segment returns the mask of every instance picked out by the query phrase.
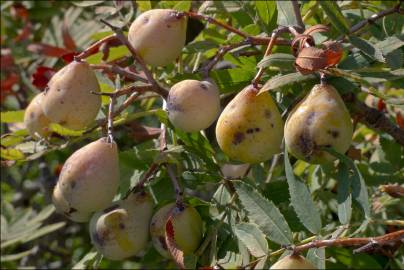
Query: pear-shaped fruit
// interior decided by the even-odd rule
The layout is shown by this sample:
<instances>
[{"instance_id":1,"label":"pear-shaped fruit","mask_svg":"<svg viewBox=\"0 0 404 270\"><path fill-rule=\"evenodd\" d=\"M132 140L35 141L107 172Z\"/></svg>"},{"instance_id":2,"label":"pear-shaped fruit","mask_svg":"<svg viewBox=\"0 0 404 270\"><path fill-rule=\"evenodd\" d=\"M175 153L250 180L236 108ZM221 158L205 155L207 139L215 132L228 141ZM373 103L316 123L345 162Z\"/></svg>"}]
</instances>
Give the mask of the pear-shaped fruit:
<instances>
[{"instance_id":1,"label":"pear-shaped fruit","mask_svg":"<svg viewBox=\"0 0 404 270\"><path fill-rule=\"evenodd\" d=\"M116 202L106 209L95 213L90 222L90 234L91 240L96 249L107 258L111 260L122 260L137 254L146 247L148 240L148 233L149 223L152 215L153 207L153 201L150 195L145 192L131 193L126 199Z\"/></svg>"},{"instance_id":2,"label":"pear-shaped fruit","mask_svg":"<svg viewBox=\"0 0 404 270\"><path fill-rule=\"evenodd\" d=\"M129 41L139 55L142 57L146 64L153 66L164 66L171 63L180 55L181 51L185 44L186 36L186 27L187 21L185 16L179 16L177 11L169 9L153 9L145 12L138 16L135 21L131 24L128 35Z\"/></svg>"},{"instance_id":3,"label":"pear-shaped fruit","mask_svg":"<svg viewBox=\"0 0 404 270\"><path fill-rule=\"evenodd\" d=\"M30 134L34 139L38 139L42 137L47 137L49 134L49 128L50 120L44 115L41 104L44 96L43 92L36 95L32 100L28 106L25 111L24 120L25 125Z\"/></svg>"},{"instance_id":4,"label":"pear-shaped fruit","mask_svg":"<svg viewBox=\"0 0 404 270\"><path fill-rule=\"evenodd\" d=\"M330 85L315 85L309 94L300 102L296 106L291 112L285 124L285 141L287 148L291 154L298 158L306 161L310 163L322 163L334 160L335 157L320 149L322 147L332 147L337 151L341 153L345 153L351 144L353 132L353 127L349 113L343 101L335 88Z\"/></svg>"},{"instance_id":5,"label":"pear-shaped fruit","mask_svg":"<svg viewBox=\"0 0 404 270\"><path fill-rule=\"evenodd\" d=\"M171 256L167 250L167 246L165 238L165 226L168 218L171 212L175 207L176 203L170 203L160 208L153 216L151 220L150 227L150 232L152 239L152 243L155 248L163 257L170 258Z\"/></svg>"},{"instance_id":6,"label":"pear-shaped fruit","mask_svg":"<svg viewBox=\"0 0 404 270\"><path fill-rule=\"evenodd\" d=\"M199 214L196 209L191 206L187 205L183 205L181 206L177 206L171 211L168 219L165 225L166 236L166 242L169 246L171 242L175 248L181 250L185 255L193 253L199 246L202 238L202 220Z\"/></svg>"},{"instance_id":7,"label":"pear-shaped fruit","mask_svg":"<svg viewBox=\"0 0 404 270\"><path fill-rule=\"evenodd\" d=\"M208 128L218 117L220 110L220 101L219 92L217 88L214 84L207 81L189 80L184 80L177 83L170 89L168 97L167 107L169 119L174 126L184 131L189 132L199 131Z\"/></svg>"},{"instance_id":8,"label":"pear-shaped fruit","mask_svg":"<svg viewBox=\"0 0 404 270\"><path fill-rule=\"evenodd\" d=\"M318 269L303 257L299 255L289 255L281 259L274 264L272 265L270 269Z\"/></svg>"},{"instance_id":9,"label":"pear-shaped fruit","mask_svg":"<svg viewBox=\"0 0 404 270\"><path fill-rule=\"evenodd\" d=\"M42 104L43 112L52 122L57 123L67 128L77 130L82 129L89 125L96 117L101 106L101 97L90 92L100 92L100 87L94 72L90 67L88 63L80 61L73 61L57 72L51 79L48 84L48 88L43 99Z\"/></svg>"},{"instance_id":10,"label":"pear-shaped fruit","mask_svg":"<svg viewBox=\"0 0 404 270\"><path fill-rule=\"evenodd\" d=\"M56 208L59 212L63 212L66 216L71 217L72 213L78 212L80 216L87 215L88 219L91 213L107 207L113 199L119 185L119 174L118 153L116 143L109 143L106 138L102 138L85 146L75 152L68 158L63 167L53 193L53 201ZM87 221L83 217L79 221Z\"/></svg>"},{"instance_id":11,"label":"pear-shaped fruit","mask_svg":"<svg viewBox=\"0 0 404 270\"><path fill-rule=\"evenodd\" d=\"M234 97L225 108L219 117L216 128L216 137L219 145L223 152L231 158L246 163L258 163L269 159L275 154L280 152L280 147L283 136L283 121L276 105L271 96L267 93L257 94L258 90L251 85L245 88Z\"/></svg>"}]
</instances>

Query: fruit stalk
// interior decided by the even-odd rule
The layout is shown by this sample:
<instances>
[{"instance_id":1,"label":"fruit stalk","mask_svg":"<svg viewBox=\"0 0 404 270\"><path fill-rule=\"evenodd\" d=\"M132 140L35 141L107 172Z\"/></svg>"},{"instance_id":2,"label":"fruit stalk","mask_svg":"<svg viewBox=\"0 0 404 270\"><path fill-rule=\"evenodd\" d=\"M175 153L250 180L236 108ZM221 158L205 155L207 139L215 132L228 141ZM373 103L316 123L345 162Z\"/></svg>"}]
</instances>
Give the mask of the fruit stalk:
<instances>
[{"instance_id":1,"label":"fruit stalk","mask_svg":"<svg viewBox=\"0 0 404 270\"><path fill-rule=\"evenodd\" d=\"M178 205L182 205L183 200L182 195L183 197L183 192L180 186L177 178L175 174L173 169L173 165L168 164L166 165L167 171L168 173L173 185L176 195L176 204Z\"/></svg>"},{"instance_id":2,"label":"fruit stalk","mask_svg":"<svg viewBox=\"0 0 404 270\"><path fill-rule=\"evenodd\" d=\"M115 96L110 96L110 101L108 115L107 131L108 137L107 141L110 143L111 143L114 141L113 134L113 126L114 110Z\"/></svg>"}]
</instances>

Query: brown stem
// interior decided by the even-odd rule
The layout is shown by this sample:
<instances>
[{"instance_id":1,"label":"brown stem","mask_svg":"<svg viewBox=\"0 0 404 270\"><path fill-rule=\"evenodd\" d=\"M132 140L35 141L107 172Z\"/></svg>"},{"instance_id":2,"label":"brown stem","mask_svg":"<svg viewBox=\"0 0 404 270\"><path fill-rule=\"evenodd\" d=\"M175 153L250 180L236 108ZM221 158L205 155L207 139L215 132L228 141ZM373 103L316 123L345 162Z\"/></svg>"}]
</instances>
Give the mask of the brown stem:
<instances>
[{"instance_id":1,"label":"brown stem","mask_svg":"<svg viewBox=\"0 0 404 270\"><path fill-rule=\"evenodd\" d=\"M108 133L107 140L110 144L111 143L114 141L113 136L113 126L114 110L115 96L111 96L110 99L109 109L108 114L107 131Z\"/></svg>"},{"instance_id":2,"label":"brown stem","mask_svg":"<svg viewBox=\"0 0 404 270\"><path fill-rule=\"evenodd\" d=\"M138 191L144 188L144 184L156 173L160 165L156 163L152 163L152 164L139 181L135 186L128 191L124 197L125 198L127 198L130 194Z\"/></svg>"},{"instance_id":3,"label":"brown stem","mask_svg":"<svg viewBox=\"0 0 404 270\"><path fill-rule=\"evenodd\" d=\"M395 141L404 146L404 130L397 126L392 122L381 112L373 108L368 107L365 103L362 102L357 99L354 93L348 93L342 96L343 100L347 103L349 109L352 115L356 116L358 120L367 126L375 130L387 133L391 135L395 140Z\"/></svg>"},{"instance_id":4,"label":"brown stem","mask_svg":"<svg viewBox=\"0 0 404 270\"><path fill-rule=\"evenodd\" d=\"M105 37L98 41L94 43L87 48L82 52L78 55L74 57L76 58L74 59L81 60L90 56L98 52L100 47L104 44L107 43L111 42L115 42L117 41L117 37L114 35L110 35L106 37Z\"/></svg>"},{"instance_id":5,"label":"brown stem","mask_svg":"<svg viewBox=\"0 0 404 270\"><path fill-rule=\"evenodd\" d=\"M306 244L298 246L293 249L295 253L299 253L299 252L313 248L327 247L346 246L363 246L353 251L355 252L353 253L364 252L374 249L375 247L382 246L401 241L403 241L404 237L404 230L400 230L395 232L384 235L377 237L371 238L373 237L363 238L344 238L325 240L315 240Z\"/></svg>"},{"instance_id":6,"label":"brown stem","mask_svg":"<svg viewBox=\"0 0 404 270\"><path fill-rule=\"evenodd\" d=\"M393 197L397 198L404 197L404 186L402 186L398 184L385 184L387 185L383 185L379 186L379 190L388 194Z\"/></svg>"},{"instance_id":7,"label":"brown stem","mask_svg":"<svg viewBox=\"0 0 404 270\"><path fill-rule=\"evenodd\" d=\"M299 29L302 33L305 29L305 26L303 22L302 16L300 10L299 4L297 0L291 0L293 7L294 14L298 24Z\"/></svg>"},{"instance_id":8,"label":"brown stem","mask_svg":"<svg viewBox=\"0 0 404 270\"><path fill-rule=\"evenodd\" d=\"M158 83L154 80L153 75L149 69L147 67L144 61L136 51L130 43L125 35L121 29L112 25L102 18L101 21L112 29L116 36L128 49L145 74L148 81L150 83L155 87L157 88L159 87Z\"/></svg>"},{"instance_id":9,"label":"brown stem","mask_svg":"<svg viewBox=\"0 0 404 270\"><path fill-rule=\"evenodd\" d=\"M182 205L183 200L182 195L183 197L183 191L182 191L177 178L175 174L173 169L173 165L169 164L166 164L167 171L170 178L172 182L176 195L176 204L180 206L181 205Z\"/></svg>"},{"instance_id":10,"label":"brown stem","mask_svg":"<svg viewBox=\"0 0 404 270\"><path fill-rule=\"evenodd\" d=\"M121 75L122 76L134 81L139 81L147 83L148 81L147 79L139 75L129 71L125 69L115 65L103 64L90 64L91 68L95 69L99 69L101 70L110 72Z\"/></svg>"}]
</instances>

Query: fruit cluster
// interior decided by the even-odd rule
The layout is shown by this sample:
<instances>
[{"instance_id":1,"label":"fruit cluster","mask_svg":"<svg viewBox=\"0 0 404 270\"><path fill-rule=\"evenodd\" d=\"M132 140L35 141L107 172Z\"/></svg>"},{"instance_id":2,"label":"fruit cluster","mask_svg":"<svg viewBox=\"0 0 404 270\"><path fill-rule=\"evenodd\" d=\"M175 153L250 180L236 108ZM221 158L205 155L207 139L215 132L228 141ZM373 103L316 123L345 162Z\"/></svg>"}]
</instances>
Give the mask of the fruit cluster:
<instances>
[{"instance_id":1,"label":"fruit cluster","mask_svg":"<svg viewBox=\"0 0 404 270\"><path fill-rule=\"evenodd\" d=\"M289 152L297 158L310 163L320 163L331 161L335 158L324 151L322 147L331 147L343 154L350 146L353 130L350 115L336 89L326 84L316 85L305 98L296 105L289 115L285 124L275 101L267 92L262 93L253 85L247 86L234 97L221 112L219 91L213 80L207 79L202 81L186 80L179 82L171 87L167 100L168 117L174 127L187 132L194 132L206 129L216 121L216 138L221 149L229 158L246 163L258 163L271 159L273 155L280 152L283 138ZM56 209L75 222L90 222L90 237L97 250L110 260L121 260L142 252L147 243L149 230L155 247L161 255L170 258L173 249L178 249L186 254L194 252L200 244L203 233L203 221L194 207L181 203L173 203L163 206L153 215L153 199L144 189L131 194L124 199L113 202L119 183L118 149L116 143L106 138L102 138L79 149L68 158L64 165L53 193L53 201ZM95 120L101 106L101 95L94 95L101 90L97 78L88 63L75 60L56 73L49 82L46 91L36 96L26 110L25 125L35 139L49 136L49 123L56 123L73 130L84 129ZM180 16L173 10L156 9L144 12L131 24L128 36L129 42L146 64L153 66L164 66L176 60L185 44L186 16ZM272 269L315 268L298 255L291 255L274 264Z\"/></svg>"}]
</instances>

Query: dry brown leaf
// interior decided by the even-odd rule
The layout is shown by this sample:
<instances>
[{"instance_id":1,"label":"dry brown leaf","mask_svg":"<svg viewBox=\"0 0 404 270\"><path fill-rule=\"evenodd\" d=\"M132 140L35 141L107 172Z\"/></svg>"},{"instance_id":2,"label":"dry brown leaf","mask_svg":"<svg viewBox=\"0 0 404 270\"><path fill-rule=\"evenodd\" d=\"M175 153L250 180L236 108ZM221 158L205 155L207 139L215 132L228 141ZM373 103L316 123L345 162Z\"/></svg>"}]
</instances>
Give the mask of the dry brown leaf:
<instances>
[{"instance_id":1,"label":"dry brown leaf","mask_svg":"<svg viewBox=\"0 0 404 270\"><path fill-rule=\"evenodd\" d=\"M325 49L321 49L313 47L306 47L308 48L303 48L300 52L295 62L295 66L298 71L303 74L308 74L317 71L326 67L327 67L327 57Z\"/></svg>"}]
</instances>

